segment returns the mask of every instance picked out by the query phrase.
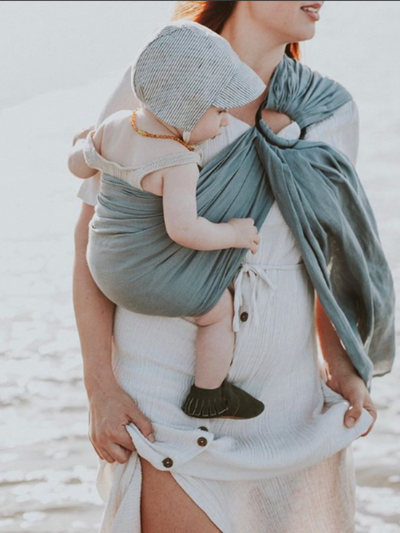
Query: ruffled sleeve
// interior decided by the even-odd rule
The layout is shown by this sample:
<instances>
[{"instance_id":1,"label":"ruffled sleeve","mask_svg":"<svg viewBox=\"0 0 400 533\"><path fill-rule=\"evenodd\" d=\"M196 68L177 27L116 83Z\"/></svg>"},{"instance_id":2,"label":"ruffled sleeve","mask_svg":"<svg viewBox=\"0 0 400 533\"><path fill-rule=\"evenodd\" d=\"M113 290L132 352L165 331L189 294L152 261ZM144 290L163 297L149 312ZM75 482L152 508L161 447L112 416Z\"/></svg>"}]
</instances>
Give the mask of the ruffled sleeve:
<instances>
[{"instance_id":1,"label":"ruffled sleeve","mask_svg":"<svg viewBox=\"0 0 400 533\"><path fill-rule=\"evenodd\" d=\"M128 109L133 109L139 105L139 103L132 90L131 85L131 64L126 69L120 81L101 112L98 119L97 126L105 120L109 116L118 111ZM99 172L92 177L85 180L79 189L77 195L84 203L95 206L97 202L97 198L100 190L100 174Z\"/></svg>"}]
</instances>

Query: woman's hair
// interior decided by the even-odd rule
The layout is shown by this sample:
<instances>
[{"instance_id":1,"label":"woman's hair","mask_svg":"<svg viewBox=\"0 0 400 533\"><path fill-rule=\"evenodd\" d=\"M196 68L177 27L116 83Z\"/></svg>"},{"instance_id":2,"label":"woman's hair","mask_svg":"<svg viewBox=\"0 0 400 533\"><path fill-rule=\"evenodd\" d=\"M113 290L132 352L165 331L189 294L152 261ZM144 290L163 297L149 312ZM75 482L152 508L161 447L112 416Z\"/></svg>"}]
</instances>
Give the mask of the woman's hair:
<instances>
[{"instance_id":1,"label":"woman's hair","mask_svg":"<svg viewBox=\"0 0 400 533\"><path fill-rule=\"evenodd\" d=\"M184 18L199 23L220 34L226 22L233 12L237 2L235 1L177 1L172 17L172 21ZM300 60L300 47L299 43L291 43L286 46L285 53L292 59Z\"/></svg>"}]
</instances>

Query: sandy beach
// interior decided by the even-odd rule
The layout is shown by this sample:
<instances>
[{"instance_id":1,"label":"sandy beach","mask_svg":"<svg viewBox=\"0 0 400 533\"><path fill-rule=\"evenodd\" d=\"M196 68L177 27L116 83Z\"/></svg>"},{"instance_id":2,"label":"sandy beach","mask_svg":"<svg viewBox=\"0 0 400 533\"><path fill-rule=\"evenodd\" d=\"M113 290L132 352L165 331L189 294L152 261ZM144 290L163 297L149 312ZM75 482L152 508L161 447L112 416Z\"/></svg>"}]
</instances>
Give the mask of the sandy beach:
<instances>
[{"instance_id":1,"label":"sandy beach","mask_svg":"<svg viewBox=\"0 0 400 533\"><path fill-rule=\"evenodd\" d=\"M82 364L72 305L73 232L80 206L76 195L80 182L68 173L66 166L67 153L73 133L95 121L101 107L115 86L119 73L112 73L99 79L67 90L46 92L0 112L1 169L0 252L0 438L0 532L15 533L23 531L46 533L98 532L103 506L94 484L97 466L97 457L88 439L88 413L86 393L82 381ZM399 317L400 293L400 75L382 83L393 59L385 56L386 49L396 52L397 37L395 32L387 38L381 60L374 62L374 79L362 59L362 50L353 50L345 66L337 67L332 57L326 58L323 71L344 83L354 94L360 110L361 137L357 168L375 212L384 248L391 266L397 289L397 317ZM353 446L357 476L357 533L400 533L400 356L389 375L372 380L372 397L379 411L377 422L371 434L354 442ZM386 29L379 29L374 49L395 25L390 19L400 16L400 2L382 2L395 5ZM323 62L310 47L306 62L318 68ZM398 320L396 332L399 341L400 325ZM367 87L360 79L368 80Z\"/></svg>"}]
</instances>

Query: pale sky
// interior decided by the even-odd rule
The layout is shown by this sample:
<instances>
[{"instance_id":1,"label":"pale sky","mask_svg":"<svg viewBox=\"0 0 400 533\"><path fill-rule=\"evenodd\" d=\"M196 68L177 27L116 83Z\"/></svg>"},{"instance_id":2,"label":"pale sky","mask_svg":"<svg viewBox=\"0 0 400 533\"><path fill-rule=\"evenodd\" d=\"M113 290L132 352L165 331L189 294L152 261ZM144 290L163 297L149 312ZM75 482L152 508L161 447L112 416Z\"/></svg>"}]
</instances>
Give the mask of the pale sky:
<instances>
[{"instance_id":1,"label":"pale sky","mask_svg":"<svg viewBox=\"0 0 400 533\"><path fill-rule=\"evenodd\" d=\"M173 2L155 1L37 1L23 2L19 1L7 2L2 1L0 5L0 70L1 74L0 95L0 108L10 106L30 97L48 91L61 90L88 83L92 80L103 76L110 71L122 69L132 60L140 43L152 29L170 18Z\"/></svg>"}]
</instances>

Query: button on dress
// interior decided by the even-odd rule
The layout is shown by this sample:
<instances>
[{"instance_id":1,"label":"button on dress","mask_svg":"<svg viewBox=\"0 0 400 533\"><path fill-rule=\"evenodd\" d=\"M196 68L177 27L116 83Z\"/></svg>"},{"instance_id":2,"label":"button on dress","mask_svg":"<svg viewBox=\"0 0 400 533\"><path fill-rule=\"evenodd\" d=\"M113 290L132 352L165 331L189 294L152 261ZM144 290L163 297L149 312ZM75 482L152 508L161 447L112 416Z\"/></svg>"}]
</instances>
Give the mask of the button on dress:
<instances>
[{"instance_id":1,"label":"button on dress","mask_svg":"<svg viewBox=\"0 0 400 533\"><path fill-rule=\"evenodd\" d=\"M257 254L248 253L231 286L234 291L236 345L228 379L265 403L265 410L260 416L248 420L214 419L205 421L186 416L180 408L194 377L197 328L192 318L171 318L137 315L117 306L115 317L112 363L117 381L152 422L156 441L151 444L132 422L126 426L137 450L124 465L99 460L97 487L105 503L100 533L140 533L141 455L159 470L169 471L192 499L224 533L354 533L354 506L355 480L351 443L366 431L372 422L371 416L365 409L354 428L345 428L343 419L349 403L326 386L319 360L314 311L314 291L295 240L275 201L260 231L260 246ZM330 142L354 162L357 154L358 131L357 110L353 101L340 108L330 117L308 128L305 139ZM202 145L204 164L250 126L231 116L223 135ZM85 202L94 206L99 185L97 177L85 181L77 195ZM278 134L287 138L299 138L300 128L293 122Z\"/></svg>"}]
</instances>

